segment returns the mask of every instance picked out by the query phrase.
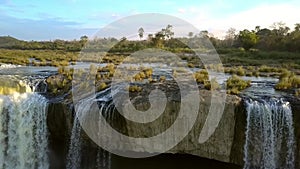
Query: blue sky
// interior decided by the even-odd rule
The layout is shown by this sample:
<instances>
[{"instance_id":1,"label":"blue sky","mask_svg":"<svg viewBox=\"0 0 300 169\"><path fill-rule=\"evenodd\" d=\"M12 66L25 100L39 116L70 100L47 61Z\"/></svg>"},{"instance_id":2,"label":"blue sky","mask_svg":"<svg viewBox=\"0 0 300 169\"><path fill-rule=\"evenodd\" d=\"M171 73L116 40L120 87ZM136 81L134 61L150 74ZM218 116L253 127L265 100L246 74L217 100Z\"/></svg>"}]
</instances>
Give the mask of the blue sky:
<instances>
[{"instance_id":1,"label":"blue sky","mask_svg":"<svg viewBox=\"0 0 300 169\"><path fill-rule=\"evenodd\" d=\"M252 29L257 25L264 27L269 27L272 23L280 21L286 22L288 26L293 27L293 23L300 23L299 10L300 12L300 2L297 0L287 1L289 0L269 0L265 1L257 0L246 1L234 0L230 1L220 0L189 1L175 0L128 1L124 0L53 0L49 1L45 0L0 0L0 36L8 35L27 40L43 40L66 39L77 39L82 35L91 35L104 26L123 17L136 14L149 13L156 13L167 14L181 18L193 24L200 30L208 30L218 36L223 36L228 28L233 27L239 30L245 28Z\"/></svg>"}]
</instances>

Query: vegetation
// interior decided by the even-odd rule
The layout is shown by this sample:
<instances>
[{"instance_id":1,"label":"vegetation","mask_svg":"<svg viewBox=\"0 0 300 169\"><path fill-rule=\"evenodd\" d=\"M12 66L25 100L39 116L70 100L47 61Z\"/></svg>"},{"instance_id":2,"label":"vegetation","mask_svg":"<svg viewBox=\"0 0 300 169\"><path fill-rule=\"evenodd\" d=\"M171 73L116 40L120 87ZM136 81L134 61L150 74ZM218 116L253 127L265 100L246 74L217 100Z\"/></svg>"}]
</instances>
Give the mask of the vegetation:
<instances>
[{"instance_id":1,"label":"vegetation","mask_svg":"<svg viewBox=\"0 0 300 169\"><path fill-rule=\"evenodd\" d=\"M204 84L205 89L210 90L217 90L221 88L221 87L215 78L214 78L209 81L205 81Z\"/></svg>"},{"instance_id":2,"label":"vegetation","mask_svg":"<svg viewBox=\"0 0 300 169\"><path fill-rule=\"evenodd\" d=\"M215 90L220 88L215 78L209 82L208 73L204 68L209 68L215 71L229 73L233 75L227 82L228 93L233 94L237 94L251 84L237 76L270 76L279 77L279 81L275 88L278 90L296 89L295 93L299 95L300 79L298 76L300 73L300 24L296 24L292 30L283 23L279 22L272 25L271 29L256 27L252 30L244 30L237 32L234 28L230 28L227 32L225 39L219 39L211 35L208 31L192 32L187 33L187 37L174 38L173 25L168 25L157 32L152 34L145 35L145 31L142 27L137 30L138 40L127 40L125 37L120 39L112 38L100 38L90 39L86 36L82 36L79 40L67 41L62 40L46 41L22 41L9 36L0 37L0 63L6 63L23 65L42 66L54 66L59 67L58 71L59 75L48 79L49 89L52 93L60 93L70 88L70 84L74 70L65 67L71 64L75 64L78 59L79 54L82 54L81 61L108 63L106 66L98 68L94 66L90 68L91 72L95 72L97 90L102 90L108 87L112 76L118 74L122 76L122 72L115 72L116 65L120 64L123 60L134 52L149 48L157 48L175 53L183 60L187 62L187 67L192 68L202 68L203 70L194 73L195 80L202 86L207 89ZM203 65L194 51L203 52L208 50L207 46L199 44L199 41L207 38L211 41L220 56L223 65ZM150 82L157 81L161 82L168 81L166 77L161 75L156 79L152 76L153 70L150 68L141 68L137 74L132 78L135 82L140 83L146 81ZM183 63L170 59L159 57L147 57L143 62L156 63L161 63L182 67ZM132 86L128 91L139 91L137 86ZM173 70L173 75L175 78L180 70ZM83 87L89 84L82 84Z\"/></svg>"},{"instance_id":3,"label":"vegetation","mask_svg":"<svg viewBox=\"0 0 300 169\"><path fill-rule=\"evenodd\" d=\"M300 88L300 77L298 77L292 72L288 71L284 71L283 73L282 71L281 77L280 75L279 81L276 85L275 87L277 90L281 90L294 89Z\"/></svg>"},{"instance_id":4,"label":"vegetation","mask_svg":"<svg viewBox=\"0 0 300 169\"><path fill-rule=\"evenodd\" d=\"M206 70L202 70L194 73L194 78L195 78L197 83L202 83L203 84L207 81L209 80L208 72Z\"/></svg>"},{"instance_id":5,"label":"vegetation","mask_svg":"<svg viewBox=\"0 0 300 169\"><path fill-rule=\"evenodd\" d=\"M240 42L242 47L246 50L248 50L253 47L253 46L257 44L258 40L258 34L257 36L255 32L250 32L250 31L246 29L242 31L241 30L238 37L238 41Z\"/></svg>"},{"instance_id":6,"label":"vegetation","mask_svg":"<svg viewBox=\"0 0 300 169\"><path fill-rule=\"evenodd\" d=\"M141 87L137 85L130 85L128 89L128 91L133 92L141 92L142 91L142 87Z\"/></svg>"},{"instance_id":7,"label":"vegetation","mask_svg":"<svg viewBox=\"0 0 300 169\"><path fill-rule=\"evenodd\" d=\"M230 94L239 94L240 92L241 91L245 89L250 86L250 82L252 81L246 81L242 79L235 75L234 75L228 79L227 82L227 93Z\"/></svg>"}]
</instances>

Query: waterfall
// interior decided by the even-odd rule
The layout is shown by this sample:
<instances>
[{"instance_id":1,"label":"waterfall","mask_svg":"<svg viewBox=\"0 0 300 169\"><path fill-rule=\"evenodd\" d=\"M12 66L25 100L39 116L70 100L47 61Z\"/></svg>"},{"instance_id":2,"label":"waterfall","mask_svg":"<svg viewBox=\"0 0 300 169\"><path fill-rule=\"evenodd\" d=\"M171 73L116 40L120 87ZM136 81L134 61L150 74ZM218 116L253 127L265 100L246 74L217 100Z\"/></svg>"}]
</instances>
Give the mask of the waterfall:
<instances>
[{"instance_id":1,"label":"waterfall","mask_svg":"<svg viewBox=\"0 0 300 169\"><path fill-rule=\"evenodd\" d=\"M97 161L96 165L97 164L96 168L99 169L110 169L111 163L111 156L109 152L102 150L104 149L99 148L97 152Z\"/></svg>"},{"instance_id":2,"label":"waterfall","mask_svg":"<svg viewBox=\"0 0 300 169\"><path fill-rule=\"evenodd\" d=\"M80 168L81 158L81 136L80 138L81 131L81 127L78 119L75 117L74 119L73 126L72 130L70 143L69 148L67 160L67 169L78 169Z\"/></svg>"},{"instance_id":3,"label":"waterfall","mask_svg":"<svg viewBox=\"0 0 300 169\"><path fill-rule=\"evenodd\" d=\"M80 101L76 106L77 113L74 118L71 136L68 154L67 160L67 164L66 168L69 169L77 169L82 168L81 163L81 159L82 157L81 152L82 148L81 131L80 121L78 120L78 116L85 116L85 115L90 113L91 109L90 110L91 105L98 102L99 108L99 110L98 115L102 115L106 114L106 111L112 111L113 108L112 103L110 99L107 99L108 90L107 90L100 92L101 98L97 99L93 97L91 98L89 97ZM104 150L99 147L97 151L96 160L96 164L95 168L104 169L110 169L111 163L111 154ZM101 134L101 127L100 130L97 130L97 134Z\"/></svg>"},{"instance_id":4,"label":"waterfall","mask_svg":"<svg viewBox=\"0 0 300 169\"><path fill-rule=\"evenodd\" d=\"M291 169L295 168L294 164L295 164L294 158L295 148L295 138L294 133L292 112L289 103L282 100L276 99L269 99L271 100L256 101L250 100L246 101L247 111L246 141L244 147L244 169L260 168L261 169Z\"/></svg>"},{"instance_id":5,"label":"waterfall","mask_svg":"<svg viewBox=\"0 0 300 169\"><path fill-rule=\"evenodd\" d=\"M38 94L34 93L16 93L8 95L0 95L0 164L0 168L5 168L9 169L16 168L35 168L42 169L49 168L49 163L47 154L48 152L47 131L46 116L47 104L47 100L42 96Z\"/></svg>"}]
</instances>

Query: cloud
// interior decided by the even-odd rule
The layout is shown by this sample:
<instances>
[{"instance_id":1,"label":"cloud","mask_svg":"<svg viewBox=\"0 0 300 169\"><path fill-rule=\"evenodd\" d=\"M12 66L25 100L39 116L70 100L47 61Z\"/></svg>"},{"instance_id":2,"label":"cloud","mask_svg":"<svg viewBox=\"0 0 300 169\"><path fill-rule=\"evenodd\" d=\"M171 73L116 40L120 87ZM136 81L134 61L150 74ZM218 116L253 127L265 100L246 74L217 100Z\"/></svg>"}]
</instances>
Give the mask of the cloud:
<instances>
[{"instance_id":1,"label":"cloud","mask_svg":"<svg viewBox=\"0 0 300 169\"><path fill-rule=\"evenodd\" d=\"M253 28L258 25L262 26L263 27L268 27L273 24L272 23L280 21L286 22L288 26L293 26L294 23L300 22L299 13L300 9L300 5L284 4L280 4L276 5L264 5L242 12L236 14L231 16L222 22L220 26L223 25L227 24L229 27L229 24L239 29L248 28Z\"/></svg>"},{"instance_id":2,"label":"cloud","mask_svg":"<svg viewBox=\"0 0 300 169\"><path fill-rule=\"evenodd\" d=\"M179 8L178 11L180 13L185 13L186 11L187 10L183 8Z\"/></svg>"},{"instance_id":3,"label":"cloud","mask_svg":"<svg viewBox=\"0 0 300 169\"><path fill-rule=\"evenodd\" d=\"M188 21L195 25L198 29L203 30L208 30L215 34L215 35L219 37L224 36L226 31L231 27L238 29L236 30L249 29L254 29L258 24L262 28L268 28L275 22L283 21L286 25L293 29L295 23L300 23L299 13L300 9L300 3L282 3L280 4L266 4L260 5L244 11L232 13L232 14L217 17L213 15L215 9L203 11L202 8L197 10L197 13L193 12L193 16L185 17Z\"/></svg>"},{"instance_id":4,"label":"cloud","mask_svg":"<svg viewBox=\"0 0 300 169\"><path fill-rule=\"evenodd\" d=\"M20 39L27 40L46 40L63 39L67 39L71 40L76 38L80 38L80 36L85 35L89 35L93 34L96 30L92 29L84 29L80 28L81 23L69 21L64 21L59 18L51 18L39 20L25 19L20 19L6 15L2 15L0 19L0 36L5 35L10 35Z\"/></svg>"}]
</instances>

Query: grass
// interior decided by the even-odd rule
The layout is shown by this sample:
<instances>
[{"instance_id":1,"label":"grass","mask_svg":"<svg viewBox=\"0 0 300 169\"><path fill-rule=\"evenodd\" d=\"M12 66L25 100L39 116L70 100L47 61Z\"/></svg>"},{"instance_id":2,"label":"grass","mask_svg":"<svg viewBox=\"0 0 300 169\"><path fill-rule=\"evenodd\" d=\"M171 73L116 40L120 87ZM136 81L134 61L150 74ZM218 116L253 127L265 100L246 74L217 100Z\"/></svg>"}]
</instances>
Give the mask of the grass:
<instances>
[{"instance_id":1,"label":"grass","mask_svg":"<svg viewBox=\"0 0 300 169\"><path fill-rule=\"evenodd\" d=\"M16 50L0 49L0 62L3 63L7 63L21 65L28 65L32 64L38 66L65 66L69 64L69 62L77 60L78 54L79 53L73 52L58 51L50 50ZM33 58L37 61L30 63L29 59Z\"/></svg>"},{"instance_id":2,"label":"grass","mask_svg":"<svg viewBox=\"0 0 300 169\"><path fill-rule=\"evenodd\" d=\"M204 84L204 82L209 80L208 72L206 70L202 70L194 73L194 77L197 83L199 83Z\"/></svg>"},{"instance_id":3,"label":"grass","mask_svg":"<svg viewBox=\"0 0 300 169\"><path fill-rule=\"evenodd\" d=\"M215 78L214 78L209 81L205 81L204 84L204 88L208 90L217 90L221 88L221 87Z\"/></svg>"},{"instance_id":4,"label":"grass","mask_svg":"<svg viewBox=\"0 0 300 169\"><path fill-rule=\"evenodd\" d=\"M282 72L282 73L279 79L279 82L276 84L275 89L280 90L286 90L291 89L300 88L300 77L298 77L292 72L285 70L287 71Z\"/></svg>"},{"instance_id":5,"label":"grass","mask_svg":"<svg viewBox=\"0 0 300 169\"><path fill-rule=\"evenodd\" d=\"M141 87L137 85L130 85L128 89L128 91L133 92L141 92L142 91L142 87Z\"/></svg>"},{"instance_id":6,"label":"grass","mask_svg":"<svg viewBox=\"0 0 300 169\"><path fill-rule=\"evenodd\" d=\"M221 53L219 53L222 63L227 66L260 66L265 65L271 67L279 67L291 69L300 69L300 63L299 59L300 57L300 53L288 52L283 52L273 51L269 52L261 51L245 51L234 49L225 49L228 51Z\"/></svg>"},{"instance_id":7,"label":"grass","mask_svg":"<svg viewBox=\"0 0 300 169\"><path fill-rule=\"evenodd\" d=\"M109 86L104 82L103 82L98 85L100 86L97 86L97 91L100 91L105 89Z\"/></svg>"},{"instance_id":8,"label":"grass","mask_svg":"<svg viewBox=\"0 0 300 169\"><path fill-rule=\"evenodd\" d=\"M300 58L300 54L287 52L273 52L251 51L245 51L238 49L231 50L229 49L219 51L224 65L208 65L207 68L220 72L228 73L233 75L227 82L227 93L232 94L237 94L239 93L250 85L250 81L245 81L237 76L272 76L279 77L279 81L275 88L279 90L297 89L295 93L300 96L300 79L296 74L296 70L300 68L300 62L298 58ZM63 78L46 79L50 83L49 90L53 93L58 94L70 88L70 85L74 70L65 68L65 66L76 63L79 53L62 51L46 50L16 50L0 49L0 62L7 63L24 65L47 66L54 66L59 67L58 72ZM94 61L108 63L106 66L98 68L96 67L91 67L90 69L96 71L97 90L102 90L108 87L110 83L106 83L116 74L116 65L120 64L127 55L128 54L99 54L91 52L89 53L84 53L83 61ZM208 73L205 69L194 73L194 77L197 83L203 84L204 88L210 90L216 90L220 88L215 79L209 80ZM148 82L158 81L163 82L167 80L165 76L160 76L159 79L152 79L153 70L150 68L132 68L139 71L133 78L136 81L142 81L148 78ZM191 56L183 55L182 57L188 62L187 66L191 68L197 67L199 59L191 54ZM161 62L160 58L148 58L148 61L153 62ZM176 77L178 72L184 72L184 70L173 70L173 76ZM139 91L136 86L129 91ZM173 59L168 59L166 63L173 63ZM87 80L92 78L87 76ZM34 61L30 62L33 57Z\"/></svg>"},{"instance_id":9,"label":"grass","mask_svg":"<svg viewBox=\"0 0 300 169\"><path fill-rule=\"evenodd\" d=\"M230 94L238 94L243 90L250 86L250 82L252 81L246 81L242 79L236 75L234 75L230 77L227 81L227 93Z\"/></svg>"}]
</instances>

